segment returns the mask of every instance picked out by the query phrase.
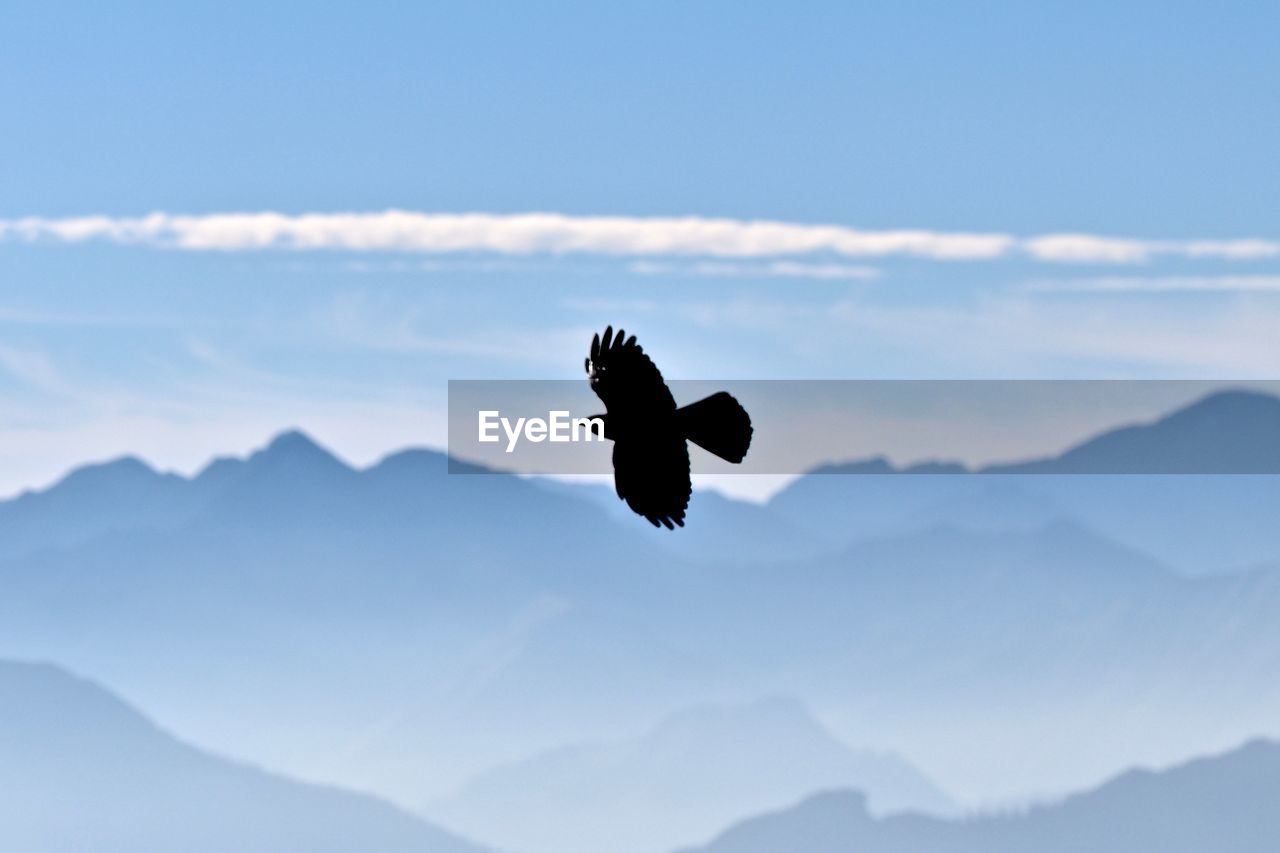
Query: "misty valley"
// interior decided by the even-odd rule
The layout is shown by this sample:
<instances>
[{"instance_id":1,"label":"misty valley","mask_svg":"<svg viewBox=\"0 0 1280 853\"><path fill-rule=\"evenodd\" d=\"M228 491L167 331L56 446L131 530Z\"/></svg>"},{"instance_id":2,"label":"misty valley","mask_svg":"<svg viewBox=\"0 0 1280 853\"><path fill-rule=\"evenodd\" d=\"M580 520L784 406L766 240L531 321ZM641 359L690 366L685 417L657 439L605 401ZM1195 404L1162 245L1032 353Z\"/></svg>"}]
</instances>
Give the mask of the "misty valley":
<instances>
[{"instance_id":1,"label":"misty valley","mask_svg":"<svg viewBox=\"0 0 1280 853\"><path fill-rule=\"evenodd\" d=\"M288 432L247 458L217 458L193 478L159 472L133 457L79 468L52 486L0 502L0 773L10 794L0 808L5 846L26 851L480 851L520 853L765 853L769 851L1261 851L1280 829L1273 799L1280 773L1280 698L1280 475L1107 476L1062 473L1048 457L1023 473L909 475L871 459L803 476L761 504L700 492L685 530L657 537L604 487L501 474L452 476L442 453L409 449L355 470L300 432ZM1244 446L1242 435L1280 435L1280 398L1227 391L1196 402L1133 436L1153 455L1228 444L1263 470L1277 470L1278 443ZM1106 449L1106 436L1081 436L1080 448Z\"/></svg>"}]
</instances>

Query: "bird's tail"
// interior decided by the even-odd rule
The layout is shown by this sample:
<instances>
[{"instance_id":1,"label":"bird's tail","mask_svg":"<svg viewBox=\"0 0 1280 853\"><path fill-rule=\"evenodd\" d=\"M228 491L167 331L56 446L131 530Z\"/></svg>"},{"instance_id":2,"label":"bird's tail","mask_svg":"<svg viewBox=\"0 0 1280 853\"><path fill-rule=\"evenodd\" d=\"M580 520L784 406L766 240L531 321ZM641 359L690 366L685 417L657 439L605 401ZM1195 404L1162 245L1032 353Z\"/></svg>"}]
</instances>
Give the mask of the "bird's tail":
<instances>
[{"instance_id":1,"label":"bird's tail","mask_svg":"<svg viewBox=\"0 0 1280 853\"><path fill-rule=\"evenodd\" d=\"M733 396L725 392L719 392L704 399L676 410L677 422L688 440L719 457L733 463L741 463L749 448L753 432L749 415Z\"/></svg>"}]
</instances>

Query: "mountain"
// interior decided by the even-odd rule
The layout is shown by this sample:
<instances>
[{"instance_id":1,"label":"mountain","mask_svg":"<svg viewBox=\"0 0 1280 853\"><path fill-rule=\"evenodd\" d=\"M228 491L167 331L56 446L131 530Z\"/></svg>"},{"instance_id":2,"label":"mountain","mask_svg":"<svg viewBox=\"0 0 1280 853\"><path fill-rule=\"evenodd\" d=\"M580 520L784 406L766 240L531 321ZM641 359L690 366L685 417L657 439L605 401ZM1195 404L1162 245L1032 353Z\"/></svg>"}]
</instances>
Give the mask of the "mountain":
<instances>
[{"instance_id":1,"label":"mountain","mask_svg":"<svg viewBox=\"0 0 1280 853\"><path fill-rule=\"evenodd\" d=\"M1280 499L1280 398L1255 392L1225 391L1209 396L1152 423L1118 428L1089 439L1054 457L988 466L975 471L936 463L896 468L882 458L822 467L792 483L768 502L769 509L813 534L846 542L942 524L979 529L1016 529L1035 519L1069 518L1189 574L1213 574L1272 562L1280 557L1280 528L1270 510ZM1003 507L993 504L992 494L1004 491ZM953 476L968 472L983 476Z\"/></svg>"},{"instance_id":2,"label":"mountain","mask_svg":"<svg viewBox=\"0 0 1280 853\"><path fill-rule=\"evenodd\" d=\"M1016 477L993 477L976 483L977 488L969 489L962 495L947 496L906 516L898 525L899 533L936 527L947 527L976 532L1025 531L1039 528L1057 521L1069 519L1072 515L1065 507L1036 487L1035 482Z\"/></svg>"},{"instance_id":3,"label":"mountain","mask_svg":"<svg viewBox=\"0 0 1280 853\"><path fill-rule=\"evenodd\" d=\"M856 543L838 555L750 572L739 567L730 582L683 603L704 620L681 640L717 657L752 661L751 677L807 699L839 735L876 748L905 751L947 789L981 802L1080 787L1130 762L1168 762L1262 732L1276 732L1273 714L1280 713L1275 662L1280 643L1280 576L1264 571L1200 579L1182 578L1148 557L1076 525L1059 521L1037 529L983 533L943 527Z\"/></svg>"},{"instance_id":4,"label":"mountain","mask_svg":"<svg viewBox=\"0 0 1280 853\"><path fill-rule=\"evenodd\" d=\"M127 457L112 461L79 468L45 491L29 491L0 504L0 558L51 547L69 547L116 530L146 527L171 527L189 518L192 512L185 480L175 475L160 474L136 458Z\"/></svg>"},{"instance_id":5,"label":"mountain","mask_svg":"<svg viewBox=\"0 0 1280 853\"><path fill-rule=\"evenodd\" d=\"M774 658L779 654L837 662L846 667L862 660L878 668L903 657L919 677L921 665L940 672L956 671L956 656L970 652L1002 656L1039 652L1013 639L1057 633L1086 642L1101 640L1100 630L1117 630L1116 617L1127 610L1181 595L1185 585L1158 562L1066 521L1021 530L988 532L945 526L858 541L836 554L750 572L738 570L733 590L713 586L704 591L719 603L702 602L704 612L720 611L717 631L742 642L745 636L760 661ZM922 660L944 648L949 652L934 665ZM767 601L769 620L761 620L759 607ZM1100 619L1093 632L1086 627L1091 616ZM741 626L725 620L736 614L745 621Z\"/></svg>"},{"instance_id":6,"label":"mountain","mask_svg":"<svg viewBox=\"0 0 1280 853\"><path fill-rule=\"evenodd\" d=\"M1178 506L1195 477L1115 477L1016 475L814 476L797 483L797 500L813 481L829 492L810 513L708 500L707 518L724 511L723 533L706 524L701 544L610 512L580 491L498 473L456 473L443 454L411 449L357 471L295 431L246 458L217 460L193 479L159 474L132 462L93 471L111 489L77 476L24 500L25 545L0 559L0 655L47 659L102 677L186 736L300 777L360 787L414 808L457 790L475 774L568 744L626 742L674 708L775 693L798 696L842 739L866 748L908 755L950 792L980 802L1074 789L1132 762L1166 762L1275 730L1280 714L1280 573L1262 567L1188 579L1150 552L1179 556L1199 541L1206 557L1252 553L1276 561L1263 536L1232 535L1271 519L1276 502L1240 503L1240 489L1259 499L1280 477L1222 477ZM752 554L716 559L715 539L743 526L799 545L751 541Z\"/></svg>"},{"instance_id":7,"label":"mountain","mask_svg":"<svg viewBox=\"0 0 1280 853\"><path fill-rule=\"evenodd\" d=\"M1151 423L1115 428L1080 444L1053 458L983 468L984 473L1048 474L1236 474L1243 475L1280 474L1280 398L1252 391L1222 391L1210 395Z\"/></svg>"},{"instance_id":8,"label":"mountain","mask_svg":"<svg viewBox=\"0 0 1280 853\"><path fill-rule=\"evenodd\" d=\"M0 660L0 785L6 793L0 803L0 847L32 853L133 853L146 850L181 850L190 853L291 853L347 853L353 850L413 853L481 853L479 848L369 796L297 782L214 756L177 741L106 690L51 666Z\"/></svg>"},{"instance_id":9,"label":"mountain","mask_svg":"<svg viewBox=\"0 0 1280 853\"><path fill-rule=\"evenodd\" d=\"M648 530L616 524L596 505L571 496L548 494L536 484L510 475L452 473L445 455L419 449L397 453L364 470L351 469L301 433L286 433L247 458L217 460L193 479L158 474L134 465L112 465L94 473L106 482L91 505L116 503L110 522L82 541L57 535L60 526L77 524L62 508L82 509L83 475L73 475L46 492L22 498L29 535L24 550L0 559L0 652L13 656L51 659L110 679L152 711L206 743L234 743L239 754L312 778L351 780L418 802L434 783L456 785L454 776L546 745L566 731L581 734L583 721L556 699L554 728L544 732L528 726L529 697L522 707L499 702L489 708L489 732L471 727L472 701L511 694L498 685L525 678L509 669L507 654L565 621L594 620L597 609L656 607L677 565L649 542ZM639 702L658 688L616 668L617 697ZM402 738L409 723L433 742L432 752L406 759ZM382 778L388 764L409 775L399 784ZM126 506L118 500L126 480L139 498ZM218 695L220 714L204 701ZM301 708L307 712L307 726L295 722ZM638 704L635 715L655 712Z\"/></svg>"},{"instance_id":10,"label":"mountain","mask_svg":"<svg viewBox=\"0 0 1280 853\"><path fill-rule=\"evenodd\" d=\"M1139 850L1166 853L1271 853L1280 837L1280 811L1276 807L1275 791L1280 787L1280 744L1258 740L1218 757L1196 760L1162 772L1130 771L1091 791L1023 812L948 820L912 815L871 817L861 794L836 792L817 795L788 810L748 820L729 829L695 853L774 853L785 849L811 853L1126 853Z\"/></svg>"},{"instance_id":11,"label":"mountain","mask_svg":"<svg viewBox=\"0 0 1280 853\"><path fill-rule=\"evenodd\" d=\"M875 475L908 473L919 477L971 473L1000 474L1280 474L1280 398L1270 394L1245 390L1226 390L1213 393L1151 422L1113 428L1084 441L1055 456L1018 462L994 464L973 468L955 462L931 461L896 468L883 457L819 466L812 474Z\"/></svg>"},{"instance_id":12,"label":"mountain","mask_svg":"<svg viewBox=\"0 0 1280 853\"><path fill-rule=\"evenodd\" d=\"M351 468L299 430L277 435L268 445L244 459L218 458L192 478L156 471L132 456L77 469L46 490L27 492L0 504L0 558L47 550L73 548L97 538L132 532L161 533L212 519L226 525L265 524L314 523L321 514L359 509L358 522L383 521L390 512L397 520L412 512L417 522L446 532L458 525L492 525L491 517L477 517L476 508L486 506L512 524L533 526L550 521L586 540L605 538L591 532L612 526L603 523L603 514L579 499L558 495L533 499L542 493L533 483L471 466L455 466L481 475L451 473L446 455L426 450L403 450L362 471Z\"/></svg>"},{"instance_id":13,"label":"mountain","mask_svg":"<svg viewBox=\"0 0 1280 853\"><path fill-rule=\"evenodd\" d=\"M696 562L744 563L764 563L812 556L832 550L839 540L795 523L757 503L731 498L713 490L698 490L693 497L687 515L688 523L679 536L664 537L655 543L661 549L684 560ZM626 524L634 521L634 514L617 496L612 485L563 482L550 479L538 479L538 483L552 493L573 496L596 503L616 521Z\"/></svg>"},{"instance_id":14,"label":"mountain","mask_svg":"<svg viewBox=\"0 0 1280 853\"><path fill-rule=\"evenodd\" d=\"M658 851L704 836L737 817L786 804L808 792L845 784L869 791L876 813L906 809L946 812L955 808L947 797L905 762L891 755L851 750L820 725L797 700L773 698L745 706L703 706L675 714L638 739L567 746L481 774L454 797L431 805L425 812L435 820L500 847L540 853L590 853L605 849L622 853Z\"/></svg>"}]
</instances>

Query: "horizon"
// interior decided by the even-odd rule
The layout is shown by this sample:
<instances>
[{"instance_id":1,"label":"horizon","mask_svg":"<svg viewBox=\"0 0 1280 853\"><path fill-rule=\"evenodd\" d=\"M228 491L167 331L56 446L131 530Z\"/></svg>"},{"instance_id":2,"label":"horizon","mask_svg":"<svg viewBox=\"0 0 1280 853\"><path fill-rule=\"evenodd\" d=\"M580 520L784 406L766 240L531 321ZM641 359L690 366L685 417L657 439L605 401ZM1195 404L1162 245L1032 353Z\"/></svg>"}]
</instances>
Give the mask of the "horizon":
<instances>
[{"instance_id":1,"label":"horizon","mask_svg":"<svg viewBox=\"0 0 1280 853\"><path fill-rule=\"evenodd\" d=\"M1132 426L1146 426L1215 399L1242 394L1257 396L1280 402L1280 382L1168 382L1161 380L1144 380L1139 386L1168 386L1177 392L1155 394L1156 403L1146 401L1146 416L1117 415L1110 421L1079 433L1065 444L1046 444L1041 454L1027 451L975 460L937 454L903 457L881 448L867 453L813 461L803 470L791 473L694 473L694 490L713 491L731 499L763 504L797 479L824 469L884 460L898 471L922 464L963 464L968 474L979 474L984 467L1050 458L1113 431ZM419 444L388 448L361 463L301 426L288 426L275 431L244 449L215 451L196 464L187 467L167 466L148 457L145 452L129 452L73 463L42 483L24 485L7 492L0 492L0 501L10 501L26 494L47 492L82 469L106 467L124 462L138 462L157 475L175 475L192 481L217 462L230 459L245 460L278 444L282 440L296 435L353 471L365 472L400 454L418 451L432 452L446 459L460 459L450 453L450 448ZM494 474L567 483L608 484L607 473L533 473L477 462ZM1040 421L1028 421L1028 430L1043 427ZM1182 398L1171 404L1168 398ZM1044 401L1031 400L1033 406ZM803 420L805 412L796 415Z\"/></svg>"}]
</instances>

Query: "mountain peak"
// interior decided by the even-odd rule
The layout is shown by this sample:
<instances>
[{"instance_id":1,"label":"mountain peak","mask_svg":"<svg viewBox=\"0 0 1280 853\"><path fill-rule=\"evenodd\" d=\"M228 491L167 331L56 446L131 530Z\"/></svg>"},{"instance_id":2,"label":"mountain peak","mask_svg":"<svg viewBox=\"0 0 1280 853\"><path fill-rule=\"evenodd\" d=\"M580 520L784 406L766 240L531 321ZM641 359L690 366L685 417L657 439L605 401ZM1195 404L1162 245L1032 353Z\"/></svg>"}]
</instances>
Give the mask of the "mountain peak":
<instances>
[{"instance_id":1,"label":"mountain peak","mask_svg":"<svg viewBox=\"0 0 1280 853\"><path fill-rule=\"evenodd\" d=\"M959 462L937 459L929 459L900 466L895 464L886 457L882 455L839 463L826 463L811 469L807 474L872 475L903 474L924 475L949 475L971 473L965 465Z\"/></svg>"},{"instance_id":2,"label":"mountain peak","mask_svg":"<svg viewBox=\"0 0 1280 853\"><path fill-rule=\"evenodd\" d=\"M210 493L220 512L229 511L242 518L252 518L266 506L271 506L277 514L289 506L292 512L305 514L304 506L312 506L315 501L326 501L338 497L356 476L355 471L300 430L295 429L279 434L265 447L254 452L242 460L219 460L209 466L200 477L201 483Z\"/></svg>"},{"instance_id":3,"label":"mountain peak","mask_svg":"<svg viewBox=\"0 0 1280 853\"><path fill-rule=\"evenodd\" d=\"M1280 419L1280 398L1264 392L1242 388L1234 388L1215 392L1197 400L1163 418L1164 421L1210 418L1269 418Z\"/></svg>"},{"instance_id":4,"label":"mountain peak","mask_svg":"<svg viewBox=\"0 0 1280 853\"><path fill-rule=\"evenodd\" d=\"M892 474L898 471L886 456L876 456L840 463L835 462L820 465L807 472L816 475L839 474L860 474L869 475Z\"/></svg>"},{"instance_id":5,"label":"mountain peak","mask_svg":"<svg viewBox=\"0 0 1280 853\"><path fill-rule=\"evenodd\" d=\"M294 428L282 432L272 439L266 448L267 452L276 453L289 452L322 453L326 452L317 442L300 429Z\"/></svg>"},{"instance_id":6,"label":"mountain peak","mask_svg":"<svg viewBox=\"0 0 1280 853\"><path fill-rule=\"evenodd\" d=\"M57 485L59 486L78 483L93 483L143 480L159 476L157 471L139 457L128 455L99 463L92 463L75 469L65 476Z\"/></svg>"},{"instance_id":7,"label":"mountain peak","mask_svg":"<svg viewBox=\"0 0 1280 853\"><path fill-rule=\"evenodd\" d=\"M283 465L289 467L304 466L310 468L319 468L351 470L332 453L299 429L292 429L278 434L265 448L254 453L249 457L248 462L256 467Z\"/></svg>"}]
</instances>

